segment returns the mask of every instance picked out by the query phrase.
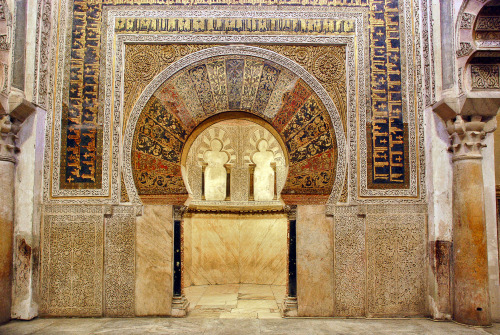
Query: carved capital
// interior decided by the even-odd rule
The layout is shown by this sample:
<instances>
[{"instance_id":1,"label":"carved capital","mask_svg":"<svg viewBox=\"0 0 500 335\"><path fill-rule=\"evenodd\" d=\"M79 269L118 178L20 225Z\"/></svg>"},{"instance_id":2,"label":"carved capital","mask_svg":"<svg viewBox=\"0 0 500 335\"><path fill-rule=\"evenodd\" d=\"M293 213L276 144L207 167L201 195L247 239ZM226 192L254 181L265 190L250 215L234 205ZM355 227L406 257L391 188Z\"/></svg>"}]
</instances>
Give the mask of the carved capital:
<instances>
[{"instance_id":1,"label":"carved capital","mask_svg":"<svg viewBox=\"0 0 500 335\"><path fill-rule=\"evenodd\" d=\"M17 137L16 135L19 130L19 126L11 121L11 117L5 113L0 116L0 161L8 161L14 163L16 162L15 154L20 151L15 145L15 140Z\"/></svg>"},{"instance_id":2,"label":"carved capital","mask_svg":"<svg viewBox=\"0 0 500 335\"><path fill-rule=\"evenodd\" d=\"M288 220L296 220L297 208L297 206L295 205L285 205L284 207L284 211L287 215L288 216Z\"/></svg>"},{"instance_id":3,"label":"carved capital","mask_svg":"<svg viewBox=\"0 0 500 335\"><path fill-rule=\"evenodd\" d=\"M465 116L457 115L454 120L449 120L446 122L447 130L450 136L451 145L448 150L453 153L453 161L467 159L482 159L481 149L486 146L482 141L485 137L486 133L492 131L496 128L493 124L496 119L488 119L482 116L477 115L471 116Z\"/></svg>"},{"instance_id":4,"label":"carved capital","mask_svg":"<svg viewBox=\"0 0 500 335\"><path fill-rule=\"evenodd\" d=\"M184 206L173 206L173 212L174 220L179 221L181 221L184 215L187 211L188 207Z\"/></svg>"}]
</instances>

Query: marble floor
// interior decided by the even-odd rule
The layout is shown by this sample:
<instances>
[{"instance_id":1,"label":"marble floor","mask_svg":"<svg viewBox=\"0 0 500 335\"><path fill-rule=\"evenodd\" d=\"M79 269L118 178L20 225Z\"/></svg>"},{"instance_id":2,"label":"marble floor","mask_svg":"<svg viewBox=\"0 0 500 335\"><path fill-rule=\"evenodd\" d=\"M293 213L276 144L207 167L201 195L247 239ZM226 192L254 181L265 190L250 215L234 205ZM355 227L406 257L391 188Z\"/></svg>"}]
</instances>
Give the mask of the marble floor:
<instances>
[{"instance_id":1,"label":"marble floor","mask_svg":"<svg viewBox=\"0 0 500 335\"><path fill-rule=\"evenodd\" d=\"M188 318L232 318L241 319L246 318L257 319L269 319L281 318L280 310L286 291L285 286L246 284L229 284L225 285L213 285L193 286L185 288L184 292L186 297L190 303Z\"/></svg>"},{"instance_id":2,"label":"marble floor","mask_svg":"<svg viewBox=\"0 0 500 335\"><path fill-rule=\"evenodd\" d=\"M12 321L0 327L0 335L44 335L75 334L82 335L93 334L118 335L141 334L162 334L189 335L205 334L228 335L258 335L262 334L277 335L304 335L327 334L359 335L404 334L424 334L435 335L448 334L481 335L493 334L500 335L500 323L488 328L473 328L450 322L436 322L426 319L344 319L324 318L268 319L230 319L208 318L94 318L73 319L63 318L39 318L31 321Z\"/></svg>"}]
</instances>

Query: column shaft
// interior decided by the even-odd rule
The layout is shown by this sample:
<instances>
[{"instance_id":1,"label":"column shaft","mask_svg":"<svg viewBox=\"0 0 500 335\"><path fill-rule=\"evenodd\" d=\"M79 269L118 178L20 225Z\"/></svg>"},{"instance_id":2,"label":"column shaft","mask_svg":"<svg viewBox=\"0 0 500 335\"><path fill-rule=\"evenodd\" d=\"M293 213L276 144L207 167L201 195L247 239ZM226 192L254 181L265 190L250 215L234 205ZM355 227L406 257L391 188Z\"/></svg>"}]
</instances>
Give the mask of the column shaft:
<instances>
[{"instance_id":1,"label":"column shaft","mask_svg":"<svg viewBox=\"0 0 500 335\"><path fill-rule=\"evenodd\" d=\"M485 123L482 116L469 116L463 117L459 115L452 121L447 121L447 128L451 141L450 149L453 153L453 306L453 317L455 321L471 325L484 326L491 324L491 316L488 281L488 268L484 190L481 148L485 146L482 141L485 137Z\"/></svg>"},{"instance_id":2,"label":"column shaft","mask_svg":"<svg viewBox=\"0 0 500 335\"><path fill-rule=\"evenodd\" d=\"M454 319L459 322L472 325L491 325L488 279L488 268L484 205L484 188L482 170L482 158L454 160L453 169L453 272L454 294L453 309Z\"/></svg>"}]
</instances>

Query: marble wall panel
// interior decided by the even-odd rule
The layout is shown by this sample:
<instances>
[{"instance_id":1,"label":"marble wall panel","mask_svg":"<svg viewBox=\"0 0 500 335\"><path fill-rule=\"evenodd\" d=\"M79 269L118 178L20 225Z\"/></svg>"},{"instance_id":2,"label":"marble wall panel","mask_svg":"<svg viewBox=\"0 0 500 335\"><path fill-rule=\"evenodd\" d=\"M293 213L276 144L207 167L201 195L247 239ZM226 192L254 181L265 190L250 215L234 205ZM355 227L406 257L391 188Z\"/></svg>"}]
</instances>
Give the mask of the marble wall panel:
<instances>
[{"instance_id":1,"label":"marble wall panel","mask_svg":"<svg viewBox=\"0 0 500 335\"><path fill-rule=\"evenodd\" d=\"M287 237L287 217L282 214L258 214L253 215L225 214L207 214L198 213L191 214L184 218L184 286L213 284L244 283L285 285L286 281Z\"/></svg>"},{"instance_id":2,"label":"marble wall panel","mask_svg":"<svg viewBox=\"0 0 500 335\"><path fill-rule=\"evenodd\" d=\"M349 207L341 213L335 213L334 218L334 263L335 301L334 299L335 311L335 316L365 316L366 284L366 259L365 236L365 223L364 218L358 215L357 207Z\"/></svg>"},{"instance_id":3,"label":"marble wall panel","mask_svg":"<svg viewBox=\"0 0 500 335\"><path fill-rule=\"evenodd\" d=\"M280 285L285 285L287 273L286 267L287 261L287 217L284 215L275 215L267 217L264 215L256 217L251 215L243 216L240 220L240 251L239 255L240 277L240 282L245 283Z\"/></svg>"},{"instance_id":4,"label":"marble wall panel","mask_svg":"<svg viewBox=\"0 0 500 335\"><path fill-rule=\"evenodd\" d=\"M234 283L239 283L239 265L238 261L239 251L239 229L237 220L231 220L230 216L210 214L206 215L202 214L197 214L185 219L185 225L191 224L192 233L191 238L191 248L192 267L184 270L191 273L192 283L194 285L221 284ZM186 249L185 254L190 253ZM190 238L185 235L185 239Z\"/></svg>"},{"instance_id":5,"label":"marble wall panel","mask_svg":"<svg viewBox=\"0 0 500 335\"><path fill-rule=\"evenodd\" d=\"M128 207L132 209L131 213L113 213L113 215L105 220L104 283L104 314L107 316L134 316L135 304L134 300L135 280L135 216L133 212L133 207Z\"/></svg>"},{"instance_id":6,"label":"marble wall panel","mask_svg":"<svg viewBox=\"0 0 500 335\"><path fill-rule=\"evenodd\" d=\"M58 316L102 316L103 247L103 215L67 215L45 215L42 228L42 242L41 299L40 314L47 316L51 315Z\"/></svg>"},{"instance_id":7,"label":"marble wall panel","mask_svg":"<svg viewBox=\"0 0 500 335\"><path fill-rule=\"evenodd\" d=\"M334 299L333 280L334 275L333 242L333 218L325 215L326 206L320 205L299 205L297 208L297 284L298 316L334 316L334 308L333 303Z\"/></svg>"},{"instance_id":8,"label":"marble wall panel","mask_svg":"<svg viewBox=\"0 0 500 335\"><path fill-rule=\"evenodd\" d=\"M173 290L173 267L172 263L173 257L173 224L172 207L164 205L145 205L143 211L143 215L137 218L136 227L136 243L135 312L137 316L160 315L170 315Z\"/></svg>"},{"instance_id":9,"label":"marble wall panel","mask_svg":"<svg viewBox=\"0 0 500 335\"><path fill-rule=\"evenodd\" d=\"M426 233L426 219L425 214L412 214L408 209L408 213L395 213L385 212L368 214L366 218L367 277L367 316L406 316L423 315L427 313L426 308L426 249L425 237Z\"/></svg>"}]
</instances>

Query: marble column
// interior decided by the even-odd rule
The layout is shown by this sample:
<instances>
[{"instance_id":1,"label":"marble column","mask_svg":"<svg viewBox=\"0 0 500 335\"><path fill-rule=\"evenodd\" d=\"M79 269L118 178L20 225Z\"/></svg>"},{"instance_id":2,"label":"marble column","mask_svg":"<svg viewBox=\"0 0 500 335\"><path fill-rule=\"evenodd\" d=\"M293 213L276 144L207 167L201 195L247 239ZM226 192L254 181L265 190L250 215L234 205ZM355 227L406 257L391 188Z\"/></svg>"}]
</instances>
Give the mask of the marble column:
<instances>
[{"instance_id":1,"label":"marble column","mask_svg":"<svg viewBox=\"0 0 500 335\"><path fill-rule=\"evenodd\" d=\"M488 278L488 264L484 194L481 148L485 146L482 142L485 136L485 123L480 116L465 116L457 115L455 119L447 121L447 127L451 142L450 150L453 154L453 272L453 317L455 321L466 324L480 326L486 326L491 324L491 317Z\"/></svg>"},{"instance_id":2,"label":"marble column","mask_svg":"<svg viewBox=\"0 0 500 335\"><path fill-rule=\"evenodd\" d=\"M283 304L283 314L287 317L296 317L298 314L297 287L297 276L296 253L296 219L297 207L295 206L286 206L285 211L288 217L288 271L286 295Z\"/></svg>"},{"instance_id":3,"label":"marble column","mask_svg":"<svg viewBox=\"0 0 500 335\"><path fill-rule=\"evenodd\" d=\"M174 264L173 269L174 273L173 278L173 294L171 312L172 317L185 317L187 314L189 303L184 294L183 275L183 237L182 224L183 216L187 209L185 206L174 206L173 211L174 220L173 243L174 250L173 257Z\"/></svg>"},{"instance_id":4,"label":"marble column","mask_svg":"<svg viewBox=\"0 0 500 335\"><path fill-rule=\"evenodd\" d=\"M11 314L12 269L13 263L13 230L14 208L14 188L15 166L16 159L15 154L17 150L15 146L14 142L18 128L17 125L12 124L10 116L5 114L0 115L0 183L2 190L0 193L0 323L10 320Z\"/></svg>"}]
</instances>

